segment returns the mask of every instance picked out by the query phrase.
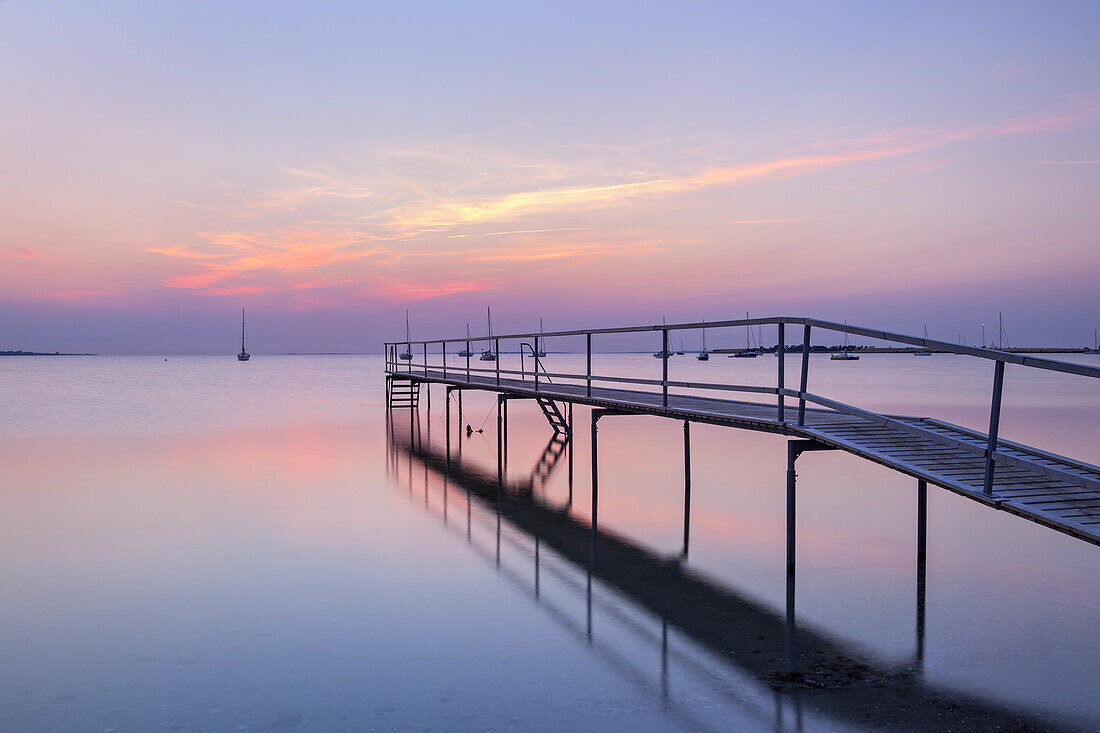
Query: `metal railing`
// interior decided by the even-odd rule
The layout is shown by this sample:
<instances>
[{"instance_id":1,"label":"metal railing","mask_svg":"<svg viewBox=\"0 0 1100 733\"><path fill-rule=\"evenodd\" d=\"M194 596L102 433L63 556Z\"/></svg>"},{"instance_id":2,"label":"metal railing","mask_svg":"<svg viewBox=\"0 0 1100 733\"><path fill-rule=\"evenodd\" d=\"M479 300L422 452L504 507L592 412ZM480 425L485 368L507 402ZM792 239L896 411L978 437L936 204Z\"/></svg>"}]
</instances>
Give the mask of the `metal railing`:
<instances>
[{"instance_id":1,"label":"metal railing","mask_svg":"<svg viewBox=\"0 0 1100 733\"><path fill-rule=\"evenodd\" d=\"M445 378L457 378L449 373L446 361L447 344L464 344L466 353L472 354L471 344L485 342L497 358L492 369L472 367L470 354L465 357L465 365L459 371L469 383L474 375L493 374L493 384L500 385L502 374L526 382L530 373L535 391L540 389L540 375L548 381L555 378L583 383L586 397L592 397L592 383L629 384L660 388L662 406L667 408L671 388L775 395L778 421L787 425L786 398L797 399L797 427L805 426L806 403L815 404L832 411L878 421L897 422L883 416L813 394L808 391L809 357L813 350L811 339L814 329L857 336L937 351L985 359L994 362L987 444L983 452L986 460L983 492L992 495L995 462L1008 459L997 451L1005 368L1006 364L1096 379L1100 378L1100 368L1086 365L963 345L876 329L810 318L782 316L731 320L514 334L486 337L385 342L386 372L428 375L430 370L439 369ZM785 359L778 357L775 386L738 385L669 380L669 333L680 331L758 326L774 324L777 328L776 356L797 353L801 356L798 390L786 388ZM593 374L593 336L661 332L661 379L650 379ZM538 344L549 338L585 336L586 367L584 374L546 372L538 358ZM519 371L501 368L500 342L533 339L535 346L525 342L520 345L521 367ZM792 351L785 340L787 324L803 326L801 344ZM420 348L423 360L420 364L398 358L402 345L410 355L414 345ZM535 358L534 372L528 372L523 362L523 347L531 350ZM440 364L429 364L430 345L439 345ZM772 353L770 348L759 353Z\"/></svg>"}]
</instances>

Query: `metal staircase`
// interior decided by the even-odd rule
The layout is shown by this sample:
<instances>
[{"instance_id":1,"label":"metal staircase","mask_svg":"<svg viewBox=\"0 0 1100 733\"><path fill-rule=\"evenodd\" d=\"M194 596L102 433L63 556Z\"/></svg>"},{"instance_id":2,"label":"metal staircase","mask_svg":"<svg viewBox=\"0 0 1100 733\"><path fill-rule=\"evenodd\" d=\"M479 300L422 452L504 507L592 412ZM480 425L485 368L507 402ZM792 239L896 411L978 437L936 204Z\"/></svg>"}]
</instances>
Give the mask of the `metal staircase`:
<instances>
[{"instance_id":1,"label":"metal staircase","mask_svg":"<svg viewBox=\"0 0 1100 733\"><path fill-rule=\"evenodd\" d=\"M557 404L551 399L544 397L535 397L536 401L540 407L547 420L554 429L556 435L562 435L569 436L570 432L568 421Z\"/></svg>"},{"instance_id":2,"label":"metal staircase","mask_svg":"<svg viewBox=\"0 0 1100 733\"><path fill-rule=\"evenodd\" d=\"M404 408L417 409L419 403L420 385L419 381L390 376L388 380L388 405L390 409Z\"/></svg>"}]
</instances>

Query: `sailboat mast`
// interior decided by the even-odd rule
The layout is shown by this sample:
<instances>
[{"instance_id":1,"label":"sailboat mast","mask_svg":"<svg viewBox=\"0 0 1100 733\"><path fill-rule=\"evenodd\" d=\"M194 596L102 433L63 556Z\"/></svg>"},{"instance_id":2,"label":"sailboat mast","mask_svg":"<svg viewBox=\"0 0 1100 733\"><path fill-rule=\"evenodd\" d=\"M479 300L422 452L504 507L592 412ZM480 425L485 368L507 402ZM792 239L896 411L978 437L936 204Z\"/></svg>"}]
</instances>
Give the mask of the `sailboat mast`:
<instances>
[{"instance_id":1,"label":"sailboat mast","mask_svg":"<svg viewBox=\"0 0 1100 733\"><path fill-rule=\"evenodd\" d=\"M245 312L242 307L242 323L241 346L241 350L243 354L245 351Z\"/></svg>"}]
</instances>

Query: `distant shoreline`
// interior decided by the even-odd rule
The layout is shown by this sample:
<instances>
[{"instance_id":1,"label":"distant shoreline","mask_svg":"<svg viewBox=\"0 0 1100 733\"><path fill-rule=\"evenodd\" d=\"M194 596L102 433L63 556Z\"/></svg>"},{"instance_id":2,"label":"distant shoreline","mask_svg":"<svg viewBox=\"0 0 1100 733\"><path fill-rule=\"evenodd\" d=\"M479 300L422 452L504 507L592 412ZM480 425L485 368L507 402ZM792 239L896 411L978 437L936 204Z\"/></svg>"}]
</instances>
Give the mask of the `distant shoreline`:
<instances>
[{"instance_id":1,"label":"distant shoreline","mask_svg":"<svg viewBox=\"0 0 1100 733\"><path fill-rule=\"evenodd\" d=\"M99 354L91 353L73 353L51 352L37 352L16 350L14 351L0 351L0 356L96 356Z\"/></svg>"}]
</instances>

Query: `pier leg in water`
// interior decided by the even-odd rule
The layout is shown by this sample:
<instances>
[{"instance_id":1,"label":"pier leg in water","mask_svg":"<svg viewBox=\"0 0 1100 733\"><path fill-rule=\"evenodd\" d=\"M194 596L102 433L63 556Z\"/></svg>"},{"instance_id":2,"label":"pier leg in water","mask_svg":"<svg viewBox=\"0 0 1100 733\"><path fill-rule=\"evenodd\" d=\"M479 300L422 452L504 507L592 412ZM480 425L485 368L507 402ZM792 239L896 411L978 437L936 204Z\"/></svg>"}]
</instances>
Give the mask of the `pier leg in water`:
<instances>
[{"instance_id":1,"label":"pier leg in water","mask_svg":"<svg viewBox=\"0 0 1100 733\"><path fill-rule=\"evenodd\" d=\"M590 566L594 566L596 551L598 500L598 454L597 425L601 414L599 410L593 409L591 416L591 533Z\"/></svg>"},{"instance_id":2,"label":"pier leg in water","mask_svg":"<svg viewBox=\"0 0 1100 733\"><path fill-rule=\"evenodd\" d=\"M916 662L915 666L918 672L923 672L925 637L926 562L927 516L927 483L921 478L918 482L917 505L917 542L916 595L917 599L916 618Z\"/></svg>"},{"instance_id":3,"label":"pier leg in water","mask_svg":"<svg viewBox=\"0 0 1100 733\"><path fill-rule=\"evenodd\" d=\"M451 446L450 442L451 424L451 387L447 386L445 392L446 403L445 408L445 414L446 428L445 432L446 448L446 465L448 474L449 474L451 459Z\"/></svg>"},{"instance_id":4,"label":"pier leg in water","mask_svg":"<svg viewBox=\"0 0 1100 733\"><path fill-rule=\"evenodd\" d=\"M568 420L569 434L568 455L568 499L566 507L567 512L571 508L573 499L573 473L574 463L573 459L574 447L573 405L571 401L568 406Z\"/></svg>"},{"instance_id":5,"label":"pier leg in water","mask_svg":"<svg viewBox=\"0 0 1100 733\"><path fill-rule=\"evenodd\" d=\"M503 409L503 465L505 470L507 470L508 460L508 400L505 398L502 405Z\"/></svg>"},{"instance_id":6,"label":"pier leg in water","mask_svg":"<svg viewBox=\"0 0 1100 733\"><path fill-rule=\"evenodd\" d=\"M788 675L795 672L796 638L795 605L796 590L795 583L795 568L794 564L787 564L786 569L786 597L784 639L784 670Z\"/></svg>"},{"instance_id":7,"label":"pier leg in water","mask_svg":"<svg viewBox=\"0 0 1100 733\"><path fill-rule=\"evenodd\" d=\"M786 564L789 574L793 569L795 562L795 528L796 510L795 506L796 494L796 481L795 464L799 453L794 441L788 441L786 488Z\"/></svg>"},{"instance_id":8,"label":"pier leg in water","mask_svg":"<svg viewBox=\"0 0 1100 733\"><path fill-rule=\"evenodd\" d=\"M795 468L797 459L804 451L835 450L832 446L812 440L798 439L799 440L788 440L786 498L786 533L786 563L788 568L793 568L795 564L796 493L796 472Z\"/></svg>"},{"instance_id":9,"label":"pier leg in water","mask_svg":"<svg viewBox=\"0 0 1100 733\"><path fill-rule=\"evenodd\" d=\"M683 425L684 435L684 508L683 541L682 557L686 559L688 555L689 545L690 515L691 483L690 438L690 422L685 420Z\"/></svg>"},{"instance_id":10,"label":"pier leg in water","mask_svg":"<svg viewBox=\"0 0 1100 733\"><path fill-rule=\"evenodd\" d=\"M498 515L502 498L503 480L503 406L505 399L503 395L499 395L497 401L497 491Z\"/></svg>"}]
</instances>

